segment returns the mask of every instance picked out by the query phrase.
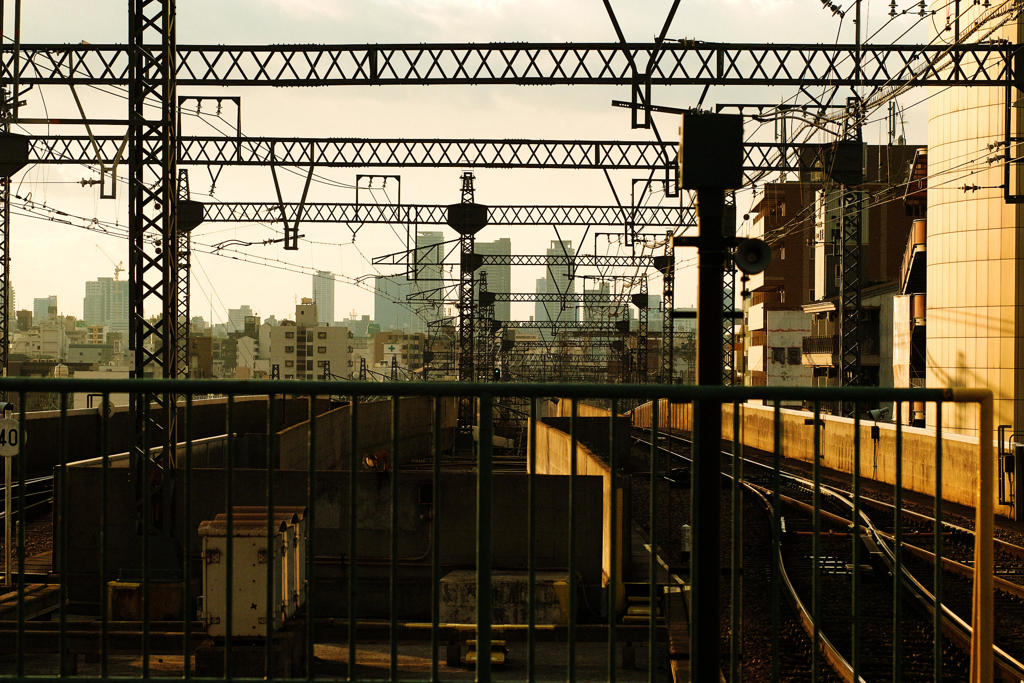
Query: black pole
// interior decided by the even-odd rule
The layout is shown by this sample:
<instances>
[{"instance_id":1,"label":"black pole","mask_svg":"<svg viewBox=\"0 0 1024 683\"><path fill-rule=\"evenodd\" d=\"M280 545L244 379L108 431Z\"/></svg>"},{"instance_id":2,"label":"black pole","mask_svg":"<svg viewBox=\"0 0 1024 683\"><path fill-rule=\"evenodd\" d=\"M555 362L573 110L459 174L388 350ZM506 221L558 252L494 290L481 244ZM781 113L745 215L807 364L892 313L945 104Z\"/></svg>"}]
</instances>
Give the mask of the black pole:
<instances>
[{"instance_id":1,"label":"black pole","mask_svg":"<svg viewBox=\"0 0 1024 683\"><path fill-rule=\"evenodd\" d=\"M721 435L722 405L720 401L702 399L694 405L696 452L692 468L692 513L693 547L697 553L692 559L692 583L699 587L691 596L692 621L691 649L701 655L692 659L691 677L696 681L718 680L720 668L719 656L720 554L720 509L719 458ZM721 335L723 320L723 266L727 251L722 227L725 193L721 188L697 189L697 205L700 240L698 268L697 341L697 385L721 385L723 365Z\"/></svg>"}]
</instances>

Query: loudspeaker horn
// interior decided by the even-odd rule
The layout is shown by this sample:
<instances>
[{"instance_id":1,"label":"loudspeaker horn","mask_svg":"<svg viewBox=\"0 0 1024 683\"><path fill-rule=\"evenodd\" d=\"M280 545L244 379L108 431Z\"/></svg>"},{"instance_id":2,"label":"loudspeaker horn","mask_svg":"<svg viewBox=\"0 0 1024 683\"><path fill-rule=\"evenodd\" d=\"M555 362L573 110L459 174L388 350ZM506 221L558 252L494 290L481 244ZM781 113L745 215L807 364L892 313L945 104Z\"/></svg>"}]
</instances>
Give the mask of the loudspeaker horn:
<instances>
[{"instance_id":1,"label":"loudspeaker horn","mask_svg":"<svg viewBox=\"0 0 1024 683\"><path fill-rule=\"evenodd\" d=\"M759 239L743 239L738 243L734 256L734 261L738 269L749 276L762 272L771 264L771 249L765 242Z\"/></svg>"}]
</instances>

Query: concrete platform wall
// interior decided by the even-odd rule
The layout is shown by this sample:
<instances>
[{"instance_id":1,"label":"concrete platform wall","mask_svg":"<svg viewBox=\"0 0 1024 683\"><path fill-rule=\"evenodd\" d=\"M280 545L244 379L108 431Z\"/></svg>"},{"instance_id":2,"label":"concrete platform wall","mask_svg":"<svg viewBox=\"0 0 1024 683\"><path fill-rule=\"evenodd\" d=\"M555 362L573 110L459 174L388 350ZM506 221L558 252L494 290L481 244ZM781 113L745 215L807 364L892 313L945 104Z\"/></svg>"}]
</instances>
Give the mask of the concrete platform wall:
<instances>
[{"instance_id":1,"label":"concrete platform wall","mask_svg":"<svg viewBox=\"0 0 1024 683\"><path fill-rule=\"evenodd\" d=\"M978 439L947 433L942 440L943 500L974 507L977 501ZM897 425L862 420L860 424L860 476L890 485L894 483L897 443ZM933 429L902 427L903 487L927 495L935 495L935 456L936 439ZM828 468L848 473L853 471L855 426L853 419L822 414L821 443L821 464ZM784 457L813 462L814 442L813 414L806 411L781 409L782 453ZM746 446L769 452L775 449L773 408L759 405L742 405L741 410L741 442ZM667 401L659 402L659 424L671 423L673 430L690 433L692 427L692 407L688 404L672 406L670 416ZM729 404L723 406L722 440L733 441L733 406ZM633 426L650 427L651 407L649 403L636 408L633 413ZM996 505L996 514L1012 517L1012 507ZM872 437L872 427L877 427L877 439ZM992 491L993 500L997 500L997 490Z\"/></svg>"}]
</instances>

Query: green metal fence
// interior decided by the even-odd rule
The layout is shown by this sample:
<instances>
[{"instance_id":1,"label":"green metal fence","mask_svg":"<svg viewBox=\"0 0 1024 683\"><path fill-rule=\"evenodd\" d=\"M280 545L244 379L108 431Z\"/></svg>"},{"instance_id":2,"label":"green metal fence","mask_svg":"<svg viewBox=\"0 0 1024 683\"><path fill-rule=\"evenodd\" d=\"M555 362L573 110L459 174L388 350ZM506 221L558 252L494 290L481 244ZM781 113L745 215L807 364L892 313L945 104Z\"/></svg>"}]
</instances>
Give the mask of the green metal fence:
<instances>
[{"instance_id":1,"label":"green metal fence","mask_svg":"<svg viewBox=\"0 0 1024 683\"><path fill-rule=\"evenodd\" d=\"M892 677L903 681L901 644L908 577L903 574L903 402L978 404L981 434L992 434L991 397L985 392L935 390L720 388L649 385L607 385L7 379L0 386L18 407L33 393L57 394L59 410L50 420L16 409L20 448L13 465L14 572L0 615L0 679L66 678L97 680L175 677L196 680L359 680L367 678L414 680L666 680L678 678L755 680L742 600L752 590L770 595L764 680L781 680L785 644L779 637L790 602L785 596L784 521L796 506L782 490L791 449L782 402L816 406L806 417L813 458L807 465L811 543L809 607L797 599L795 611L812 641L805 677L816 680L829 664L847 680L857 680L877 653L864 651L861 574L870 535L891 547L894 592L890 612ZM892 533L874 529L863 508L862 417L847 421L853 456L846 540L852 567L849 595L822 594L823 543L839 534L821 528L843 518L822 499L828 485L821 406L838 400L866 408L887 400L896 404L895 445ZM974 595L965 655L972 680L992 679L992 501L994 468L990 438L978 442ZM136 410L155 411L178 402L174 418L147 413L131 450L120 456L109 448L119 424L112 396L139 395ZM934 627L929 675L942 679L945 620L942 572L936 568L930 584ZM853 622L849 643L833 643L820 627L826 601L847 601ZM30 485L52 461L55 481L51 530L31 509ZM692 411L715 403L733 411L724 434L692 434ZM767 449L743 445L754 421L744 404L761 400L772 424ZM721 439L729 441L720 462L687 464L687 439ZM772 529L763 539L744 535L744 500L763 499ZM192 397L222 395L223 440L195 436L212 409ZM525 440L495 424L496 407L512 400L525 407ZM475 397L476 430L461 430L452 421L451 399ZM242 397L266 397L256 418L247 398L246 429L262 419L263 450L252 449L253 432L240 433ZM722 467L725 488L692 487L686 468ZM686 498L694 525L689 554L674 545L686 534L671 525ZM744 547L768 546L768 578L744 565ZM942 424L930 455L935 491L943 491ZM72 394L96 394L93 426L75 425L90 411L72 411ZM215 566L223 566L221 617L211 617ZM720 575L718 538L729 539L727 573ZM935 521L932 551L942 559L944 528ZM442 616L468 606L473 618L454 622ZM259 624L256 632L239 633L238 614ZM743 453L761 456L765 467L756 474ZM202 522L221 536L196 536ZM173 424L173 438L149 429ZM942 518L942 496L934 496L934 516ZM323 405L328 396L346 398L345 405ZM296 419L294 407L316 406ZM613 418L634 405L628 421Z\"/></svg>"}]
</instances>

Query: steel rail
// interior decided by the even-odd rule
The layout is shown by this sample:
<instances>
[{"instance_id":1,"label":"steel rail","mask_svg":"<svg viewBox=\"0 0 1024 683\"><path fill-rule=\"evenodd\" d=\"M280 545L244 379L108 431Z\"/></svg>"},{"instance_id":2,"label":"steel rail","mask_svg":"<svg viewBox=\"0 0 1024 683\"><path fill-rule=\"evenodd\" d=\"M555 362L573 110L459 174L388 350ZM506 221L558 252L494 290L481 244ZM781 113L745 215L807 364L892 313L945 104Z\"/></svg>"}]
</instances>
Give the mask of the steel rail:
<instances>
[{"instance_id":1,"label":"steel rail","mask_svg":"<svg viewBox=\"0 0 1024 683\"><path fill-rule=\"evenodd\" d=\"M941 608L944 630L948 633L952 632L956 641L964 650L965 654L970 654L973 630L971 625L943 602ZM885 555L884 559L890 572L894 569L895 554L891 543L895 540L892 535L880 530L868 514L862 508L859 512L861 520ZM934 608L934 596L906 566L902 564L900 573L902 582L930 614ZM994 663L1004 674L1024 680L1024 662L1011 655L997 645L993 644ZM853 509L851 493L827 484L821 484L821 491L832 498ZM781 471L780 476L807 488L813 487L814 481L790 472ZM743 457L743 462L770 471L770 466L753 458ZM940 520L941 524L952 529L973 535L973 530ZM679 435L662 432L668 439L690 444L691 440ZM679 459L689 461L688 457L659 445L668 454ZM903 509L902 512L927 520L933 519L924 514ZM893 507L890 503L862 497L862 501ZM852 666L836 652L849 667L849 673L843 680L852 681ZM643 438L635 436L631 437L642 444L649 445ZM756 491L758 487L744 481L745 486ZM721 456L732 456L731 451L721 450ZM786 573L784 563L779 562L784 577ZM722 476L729 478L729 474L723 470ZM1020 546L1008 544L1012 550ZM826 636L821 633L820 638L825 642ZM835 648L829 642L828 647ZM792 587L787 580L787 586ZM842 676L842 672L835 672Z\"/></svg>"}]
</instances>

